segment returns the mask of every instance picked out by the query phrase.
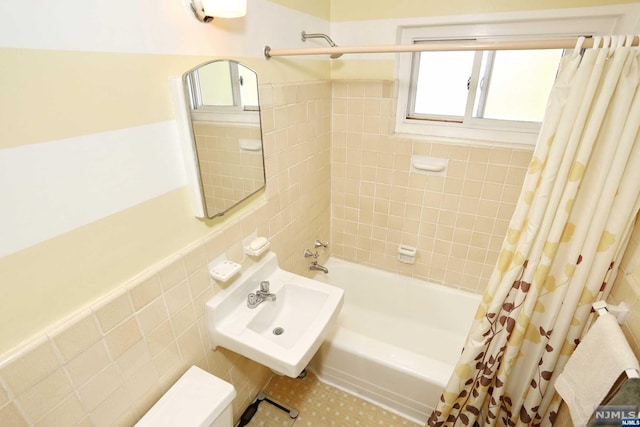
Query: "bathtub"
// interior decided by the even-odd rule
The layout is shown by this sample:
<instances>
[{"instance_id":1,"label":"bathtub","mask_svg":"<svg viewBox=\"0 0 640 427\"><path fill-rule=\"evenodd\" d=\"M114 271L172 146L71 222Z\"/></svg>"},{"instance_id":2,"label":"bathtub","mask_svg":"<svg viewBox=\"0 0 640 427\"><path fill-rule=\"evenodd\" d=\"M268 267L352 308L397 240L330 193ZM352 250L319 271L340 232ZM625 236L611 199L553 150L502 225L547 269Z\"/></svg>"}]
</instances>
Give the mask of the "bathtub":
<instances>
[{"instance_id":1,"label":"bathtub","mask_svg":"<svg viewBox=\"0 0 640 427\"><path fill-rule=\"evenodd\" d=\"M329 269L329 274L319 273L314 278L345 289L344 304L336 324L310 364L310 368L322 381L364 398L419 423L425 423L435 405L455 366L481 297L478 295L332 258L324 265Z\"/></svg>"}]
</instances>

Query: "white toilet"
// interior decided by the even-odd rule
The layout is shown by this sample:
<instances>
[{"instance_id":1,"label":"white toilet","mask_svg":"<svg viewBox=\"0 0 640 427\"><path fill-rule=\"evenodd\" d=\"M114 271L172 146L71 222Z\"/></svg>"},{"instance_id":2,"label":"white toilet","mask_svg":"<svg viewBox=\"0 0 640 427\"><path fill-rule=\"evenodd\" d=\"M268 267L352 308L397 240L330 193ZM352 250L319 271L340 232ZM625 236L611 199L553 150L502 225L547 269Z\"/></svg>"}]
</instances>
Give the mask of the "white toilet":
<instances>
[{"instance_id":1,"label":"white toilet","mask_svg":"<svg viewBox=\"0 0 640 427\"><path fill-rule=\"evenodd\" d=\"M156 403L135 426L144 427L232 427L233 423L231 403L237 393L232 385L193 365Z\"/></svg>"}]
</instances>

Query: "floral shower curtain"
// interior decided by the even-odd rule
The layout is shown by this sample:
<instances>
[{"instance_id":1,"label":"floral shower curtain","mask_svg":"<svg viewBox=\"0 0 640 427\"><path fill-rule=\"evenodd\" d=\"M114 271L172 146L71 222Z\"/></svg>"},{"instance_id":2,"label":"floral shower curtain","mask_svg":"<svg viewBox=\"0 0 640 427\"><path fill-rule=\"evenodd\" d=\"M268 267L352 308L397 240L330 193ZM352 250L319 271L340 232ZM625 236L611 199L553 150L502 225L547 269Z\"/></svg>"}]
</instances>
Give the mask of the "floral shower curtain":
<instances>
[{"instance_id":1,"label":"floral shower curtain","mask_svg":"<svg viewBox=\"0 0 640 427\"><path fill-rule=\"evenodd\" d=\"M639 85L640 51L630 46L634 37L605 37L581 55L579 47L563 59L548 105L545 117L518 203L498 259L461 356L436 408L427 422L428 426L507 426L552 425L560 402L552 384L578 343L594 301L601 297L616 270L616 260L624 250L627 237L640 204L640 94Z\"/></svg>"}]
</instances>

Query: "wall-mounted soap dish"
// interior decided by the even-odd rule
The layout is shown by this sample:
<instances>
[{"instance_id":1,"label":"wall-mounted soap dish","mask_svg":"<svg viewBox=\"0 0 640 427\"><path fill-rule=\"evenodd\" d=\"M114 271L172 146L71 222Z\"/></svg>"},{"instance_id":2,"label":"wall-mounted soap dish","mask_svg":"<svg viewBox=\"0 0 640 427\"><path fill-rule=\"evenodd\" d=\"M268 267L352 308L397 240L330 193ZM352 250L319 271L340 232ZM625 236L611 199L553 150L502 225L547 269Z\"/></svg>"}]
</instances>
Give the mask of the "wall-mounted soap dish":
<instances>
[{"instance_id":1,"label":"wall-mounted soap dish","mask_svg":"<svg viewBox=\"0 0 640 427\"><path fill-rule=\"evenodd\" d=\"M259 256L266 252L270 246L270 243L266 237L257 237L253 235L243 241L244 251L245 253L251 256Z\"/></svg>"},{"instance_id":2,"label":"wall-mounted soap dish","mask_svg":"<svg viewBox=\"0 0 640 427\"><path fill-rule=\"evenodd\" d=\"M406 245L400 244L398 248L397 255L397 260L403 263L410 264L414 264L416 258L417 252L417 248Z\"/></svg>"},{"instance_id":3,"label":"wall-mounted soap dish","mask_svg":"<svg viewBox=\"0 0 640 427\"><path fill-rule=\"evenodd\" d=\"M410 173L415 173L433 175L446 176L446 172L448 167L448 159L431 157L415 155L411 157Z\"/></svg>"},{"instance_id":4,"label":"wall-mounted soap dish","mask_svg":"<svg viewBox=\"0 0 640 427\"><path fill-rule=\"evenodd\" d=\"M225 260L217 263L215 261L210 264L210 269L209 270L211 277L218 281L225 282L232 278L234 276L241 270L241 265L229 260Z\"/></svg>"}]
</instances>

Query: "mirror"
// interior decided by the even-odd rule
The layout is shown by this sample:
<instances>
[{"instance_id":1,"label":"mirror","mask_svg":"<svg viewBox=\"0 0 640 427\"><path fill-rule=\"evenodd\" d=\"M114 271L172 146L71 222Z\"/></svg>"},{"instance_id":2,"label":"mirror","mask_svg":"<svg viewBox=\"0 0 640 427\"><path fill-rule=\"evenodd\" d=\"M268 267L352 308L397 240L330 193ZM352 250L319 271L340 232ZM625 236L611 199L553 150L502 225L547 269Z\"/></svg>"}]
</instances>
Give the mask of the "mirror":
<instances>
[{"instance_id":1,"label":"mirror","mask_svg":"<svg viewBox=\"0 0 640 427\"><path fill-rule=\"evenodd\" d=\"M212 218L222 215L230 209L265 186L265 176L257 76L255 72L242 64L231 60L218 60L202 64L183 74L182 79L191 127L191 137L196 156L205 217Z\"/></svg>"}]
</instances>

